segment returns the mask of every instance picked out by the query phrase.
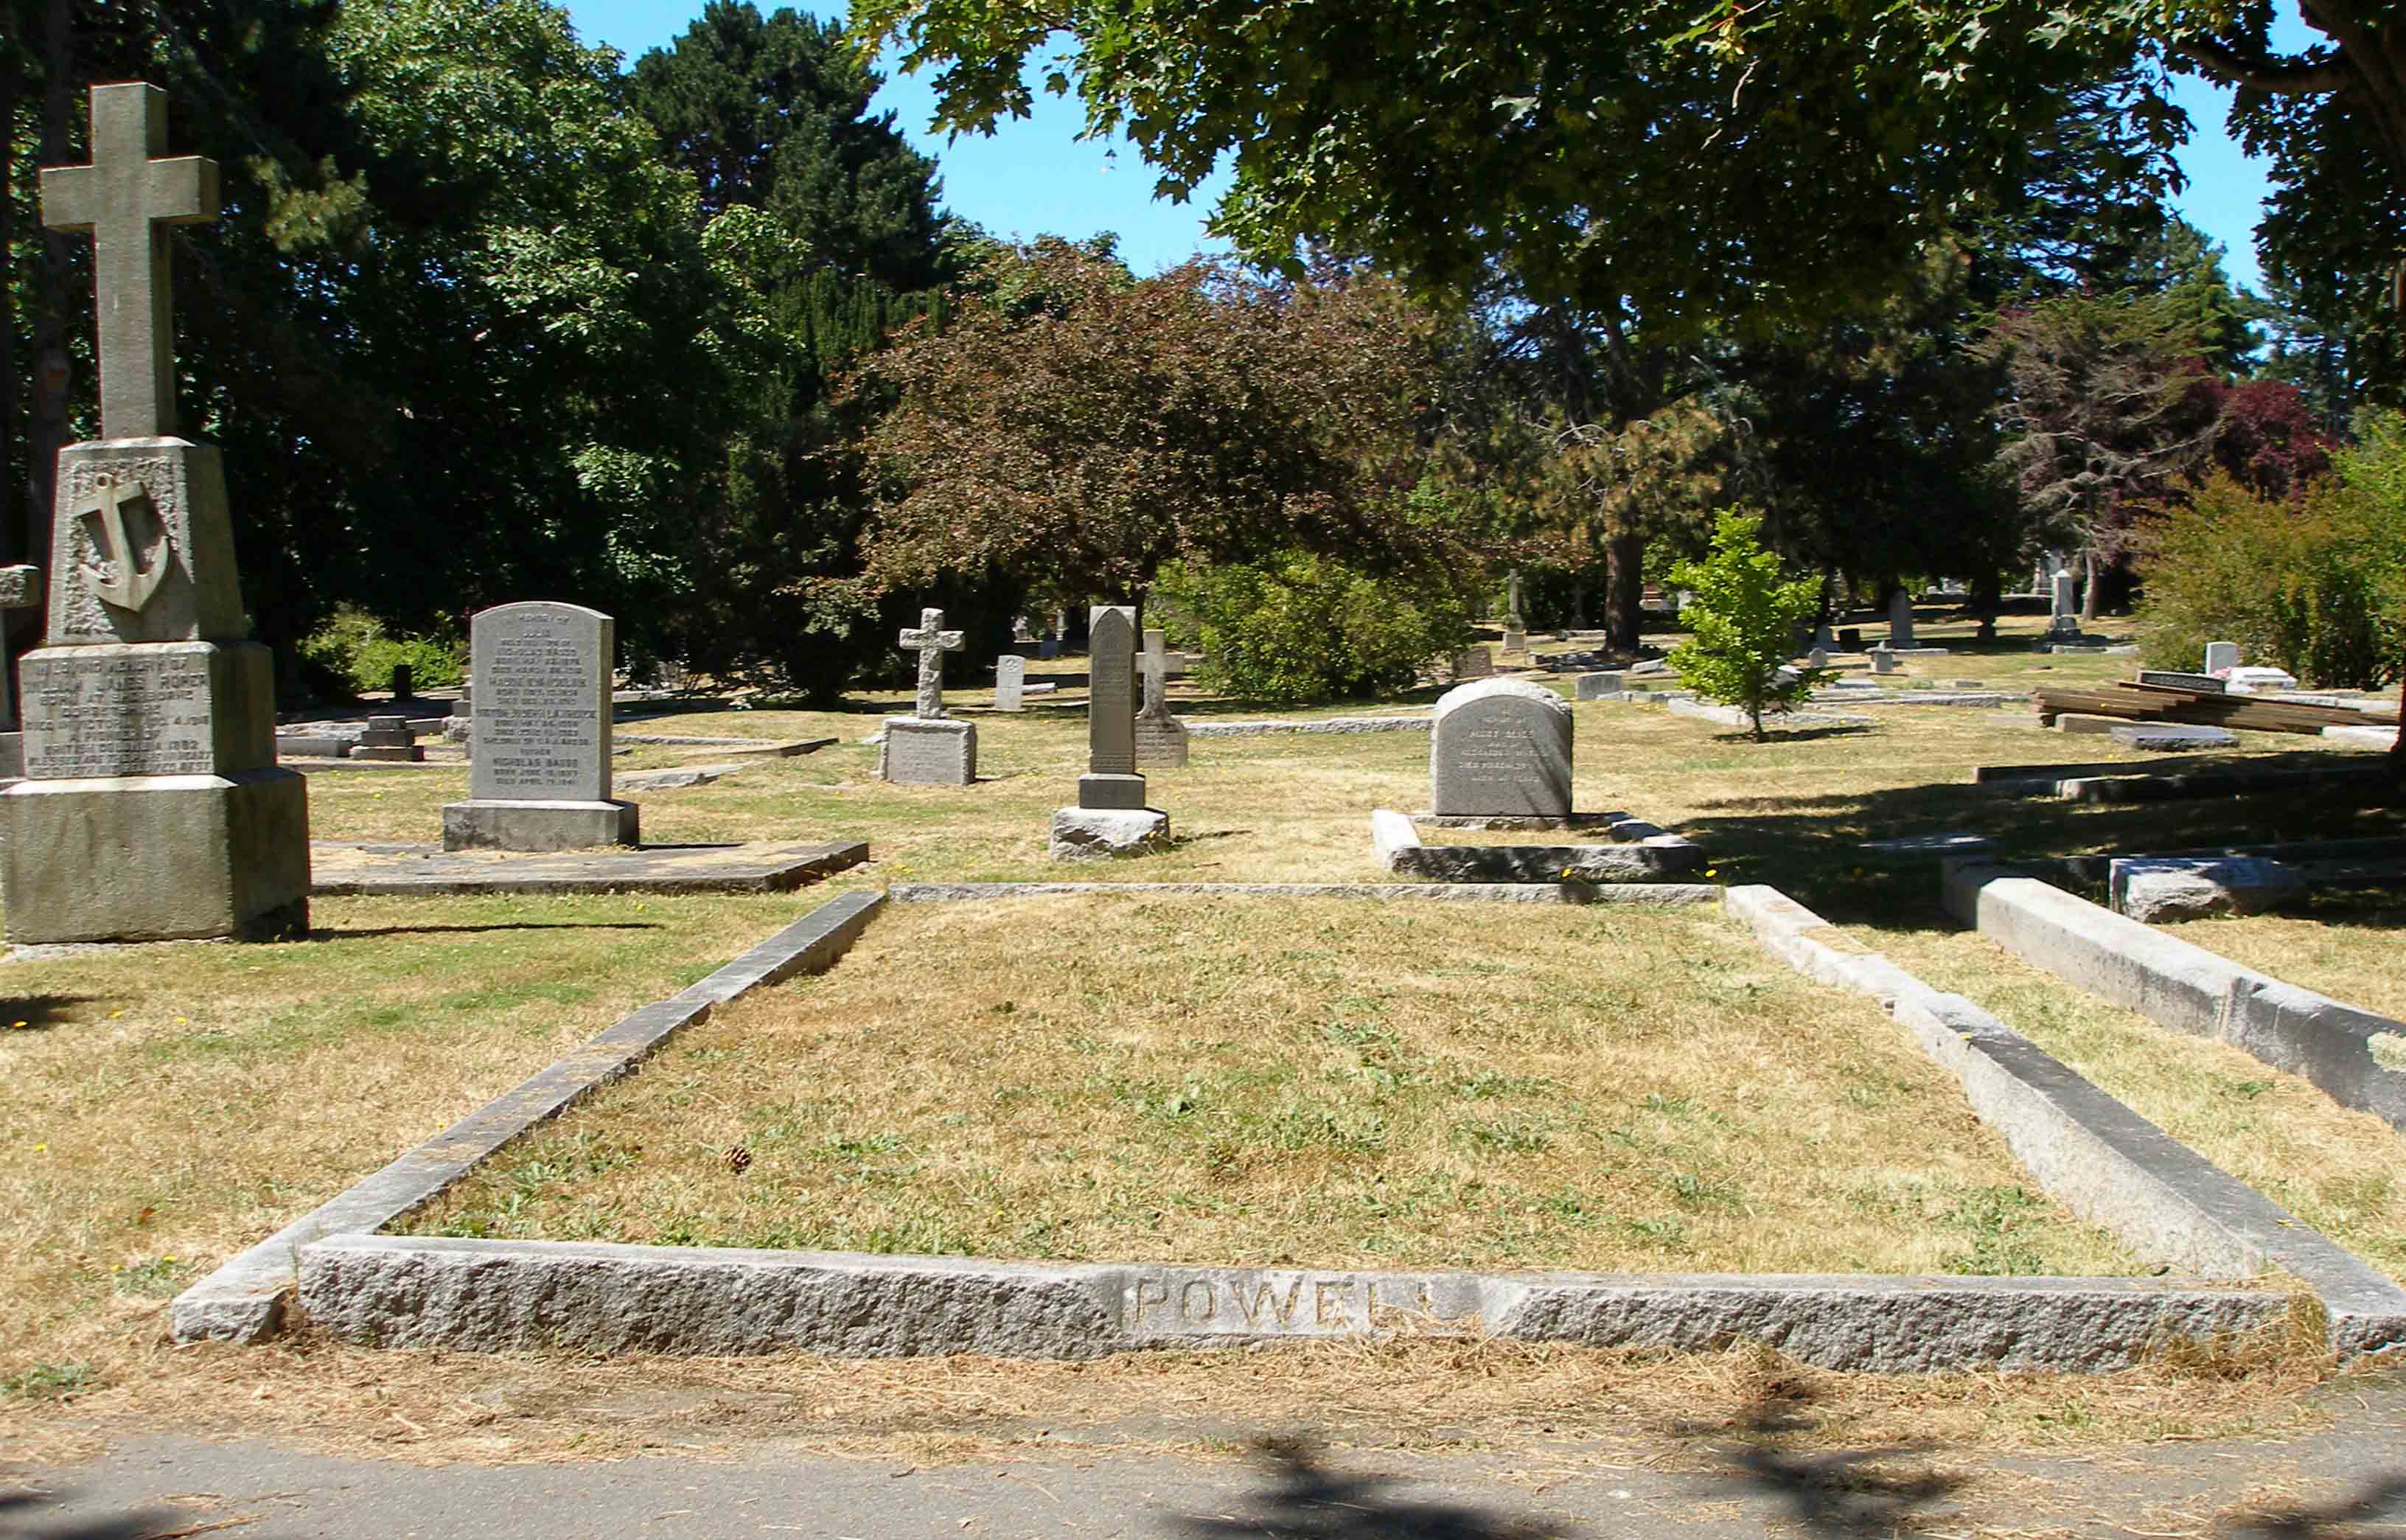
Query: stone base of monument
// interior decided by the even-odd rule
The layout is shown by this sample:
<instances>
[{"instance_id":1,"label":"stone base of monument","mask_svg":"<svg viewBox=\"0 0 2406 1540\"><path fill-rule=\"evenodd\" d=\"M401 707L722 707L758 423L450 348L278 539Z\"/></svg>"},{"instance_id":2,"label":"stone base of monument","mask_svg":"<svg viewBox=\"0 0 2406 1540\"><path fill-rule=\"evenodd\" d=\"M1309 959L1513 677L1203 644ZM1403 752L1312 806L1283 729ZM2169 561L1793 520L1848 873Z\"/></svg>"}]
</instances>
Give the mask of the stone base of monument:
<instances>
[{"instance_id":1,"label":"stone base of monument","mask_svg":"<svg viewBox=\"0 0 2406 1540\"><path fill-rule=\"evenodd\" d=\"M19 731L0 732L0 781L10 781L23 776L23 762L22 733Z\"/></svg>"},{"instance_id":2,"label":"stone base of monument","mask_svg":"<svg viewBox=\"0 0 2406 1540\"><path fill-rule=\"evenodd\" d=\"M1073 807L1058 809L1052 818L1049 850L1054 860L1088 860L1143 855L1166 850L1169 843L1169 821L1167 812L1147 809L1108 809Z\"/></svg>"},{"instance_id":3,"label":"stone base of monument","mask_svg":"<svg viewBox=\"0 0 2406 1540\"><path fill-rule=\"evenodd\" d=\"M541 853L639 844L638 805L623 801L563 801L474 799L443 807L444 850L452 851L485 849Z\"/></svg>"},{"instance_id":4,"label":"stone base of monument","mask_svg":"<svg viewBox=\"0 0 2406 1540\"><path fill-rule=\"evenodd\" d=\"M306 929L309 883L305 780L290 770L264 769L225 774L154 775L20 782L0 795L0 831L5 829L8 940L19 944L214 939L270 940Z\"/></svg>"},{"instance_id":5,"label":"stone base of monument","mask_svg":"<svg viewBox=\"0 0 2406 1540\"><path fill-rule=\"evenodd\" d=\"M432 845L318 841L311 849L314 896L425 896L497 894L756 893L789 891L866 861L870 847L860 841L825 842L686 845L542 853L441 850Z\"/></svg>"},{"instance_id":6,"label":"stone base of monument","mask_svg":"<svg viewBox=\"0 0 2406 1540\"><path fill-rule=\"evenodd\" d=\"M1415 821L1397 812L1380 810L1370 814L1374 855L1385 869L1398 876L1427 882L1489 883L1578 882L1594 883L1645 883L1687 877L1706 869L1705 853L1691 841L1626 814L1580 815L1580 825L1604 827L1614 844L1477 844L1422 845ZM1536 827L1575 827L1565 820Z\"/></svg>"},{"instance_id":7,"label":"stone base of monument","mask_svg":"<svg viewBox=\"0 0 2406 1540\"><path fill-rule=\"evenodd\" d=\"M976 728L968 722L946 718L892 717L885 719L880 743L878 772L881 779L892 784L965 786L976 783Z\"/></svg>"}]
</instances>

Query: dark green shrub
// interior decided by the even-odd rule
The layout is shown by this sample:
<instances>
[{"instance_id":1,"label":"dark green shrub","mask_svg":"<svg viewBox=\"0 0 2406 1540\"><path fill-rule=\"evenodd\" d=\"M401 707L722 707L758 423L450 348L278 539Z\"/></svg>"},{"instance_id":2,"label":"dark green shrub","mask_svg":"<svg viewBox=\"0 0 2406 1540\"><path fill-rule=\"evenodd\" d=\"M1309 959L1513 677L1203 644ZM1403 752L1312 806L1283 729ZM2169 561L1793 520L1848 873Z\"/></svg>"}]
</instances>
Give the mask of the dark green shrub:
<instances>
[{"instance_id":1,"label":"dark green shrub","mask_svg":"<svg viewBox=\"0 0 2406 1540\"><path fill-rule=\"evenodd\" d=\"M1153 589L1153 602L1178 618L1175 630L1189 629L1208 657L1198 673L1207 685L1238 697L1295 704L1374 697L1410 689L1426 665L1468 643L1471 634L1467 589L1450 573L1373 575L1331 558L1293 551L1264 562L1165 568Z\"/></svg>"},{"instance_id":2,"label":"dark green shrub","mask_svg":"<svg viewBox=\"0 0 2406 1540\"><path fill-rule=\"evenodd\" d=\"M2261 498L2219 473L2197 490L2187 505L2161 514L2145 529L2143 657L2155 666L2195 670L2209 640L2236 641L2247 660L2274 663L2311 684L2373 688L2396 679L2406 657L2406 433L2395 414L2361 422L2364 443L2337 456L2334 472L2296 501Z\"/></svg>"},{"instance_id":3,"label":"dark green shrub","mask_svg":"<svg viewBox=\"0 0 2406 1540\"><path fill-rule=\"evenodd\" d=\"M350 694L387 689L395 664L409 664L415 688L459 685L464 677L464 650L456 639L435 636L389 636L381 620L349 606L339 608L327 623L299 644L304 681L341 681Z\"/></svg>"}]
</instances>

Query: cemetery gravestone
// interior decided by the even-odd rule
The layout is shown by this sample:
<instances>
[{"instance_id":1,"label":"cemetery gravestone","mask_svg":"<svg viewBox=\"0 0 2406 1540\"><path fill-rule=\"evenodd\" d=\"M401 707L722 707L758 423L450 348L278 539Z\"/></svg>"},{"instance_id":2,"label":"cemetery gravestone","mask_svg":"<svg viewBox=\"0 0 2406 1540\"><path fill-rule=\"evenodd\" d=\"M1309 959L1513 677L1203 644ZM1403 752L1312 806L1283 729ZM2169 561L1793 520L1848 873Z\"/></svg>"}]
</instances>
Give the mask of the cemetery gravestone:
<instances>
[{"instance_id":1,"label":"cemetery gravestone","mask_svg":"<svg viewBox=\"0 0 2406 1540\"><path fill-rule=\"evenodd\" d=\"M1016 655L1006 655L998 658L995 709L1001 712L1020 712L1024 710L1025 674L1026 658Z\"/></svg>"},{"instance_id":2,"label":"cemetery gravestone","mask_svg":"<svg viewBox=\"0 0 2406 1540\"><path fill-rule=\"evenodd\" d=\"M2074 575L2068 569L2056 572L2052 578L2051 615L2048 635L2075 635L2079 632Z\"/></svg>"},{"instance_id":3,"label":"cemetery gravestone","mask_svg":"<svg viewBox=\"0 0 2406 1540\"><path fill-rule=\"evenodd\" d=\"M2226 641L2208 643L2205 649L2203 671L2210 674L2225 674L2240 666L2240 649L2237 643Z\"/></svg>"},{"instance_id":4,"label":"cemetery gravestone","mask_svg":"<svg viewBox=\"0 0 2406 1540\"><path fill-rule=\"evenodd\" d=\"M1457 652L1451 661L1452 676L1458 682L1478 680L1491 677L1493 672L1493 657L1486 644L1477 644L1464 648Z\"/></svg>"},{"instance_id":5,"label":"cemetery gravestone","mask_svg":"<svg viewBox=\"0 0 2406 1540\"><path fill-rule=\"evenodd\" d=\"M350 750L349 757L370 761L423 762L425 756L424 748L418 746L406 715L370 715L365 728Z\"/></svg>"},{"instance_id":6,"label":"cemetery gravestone","mask_svg":"<svg viewBox=\"0 0 2406 1540\"><path fill-rule=\"evenodd\" d=\"M616 624L608 615L565 602L531 601L486 609L471 621L471 671L474 710L470 800L443 807L445 848L546 852L638 843L639 813L635 804L612 799L612 666Z\"/></svg>"},{"instance_id":7,"label":"cemetery gravestone","mask_svg":"<svg viewBox=\"0 0 2406 1540\"><path fill-rule=\"evenodd\" d=\"M1125 606L1094 606L1090 612L1089 667L1089 769L1080 777L1078 806L1057 810L1052 820L1050 853L1055 859L1088 859L1139 854L1168 845L1168 821L1166 813L1145 807L1145 779L1137 771L1135 730L1136 634L1134 609Z\"/></svg>"},{"instance_id":8,"label":"cemetery gravestone","mask_svg":"<svg viewBox=\"0 0 2406 1540\"><path fill-rule=\"evenodd\" d=\"M932 608L922 611L920 627L900 632L900 647L918 654L919 665L915 714L885 719L879 756L879 777L892 784L967 786L976 781L976 736L974 725L949 717L941 705L941 661L944 652L961 650L966 643L962 631L942 629L943 611Z\"/></svg>"},{"instance_id":9,"label":"cemetery gravestone","mask_svg":"<svg viewBox=\"0 0 2406 1540\"><path fill-rule=\"evenodd\" d=\"M198 158L165 159L165 93L131 82L91 88L92 163L41 171L41 207L48 228L93 238L103 438L59 450L45 643L21 659L24 775L0 800L5 835L7 935L21 943L278 936L306 927L309 878L305 781L275 764L272 657L248 636L234 560L230 513L218 450L177 437L168 224L213 221L218 209L216 163Z\"/></svg>"},{"instance_id":10,"label":"cemetery gravestone","mask_svg":"<svg viewBox=\"0 0 2406 1540\"><path fill-rule=\"evenodd\" d=\"M43 603L40 570L29 564L0 568L0 612L38 608ZM0 781L14 780L22 776L22 746L7 681L0 678Z\"/></svg>"},{"instance_id":11,"label":"cemetery gravestone","mask_svg":"<svg viewBox=\"0 0 2406 1540\"><path fill-rule=\"evenodd\" d=\"M1892 650L1902 650L1916 647L1912 600L1901 587L1892 595L1889 607L1889 629L1887 645Z\"/></svg>"},{"instance_id":12,"label":"cemetery gravestone","mask_svg":"<svg viewBox=\"0 0 2406 1540\"><path fill-rule=\"evenodd\" d=\"M1568 818L1572 805L1572 711L1556 692L1515 680L1495 679L1456 687L1440 699L1435 707L1432 738L1432 813L1438 816Z\"/></svg>"},{"instance_id":13,"label":"cemetery gravestone","mask_svg":"<svg viewBox=\"0 0 2406 1540\"><path fill-rule=\"evenodd\" d=\"M1170 713L1166 700L1166 686L1168 671L1165 632L1148 629L1144 633L1144 705L1135 720L1136 763L1140 768L1185 768L1189 757L1188 729Z\"/></svg>"}]
</instances>

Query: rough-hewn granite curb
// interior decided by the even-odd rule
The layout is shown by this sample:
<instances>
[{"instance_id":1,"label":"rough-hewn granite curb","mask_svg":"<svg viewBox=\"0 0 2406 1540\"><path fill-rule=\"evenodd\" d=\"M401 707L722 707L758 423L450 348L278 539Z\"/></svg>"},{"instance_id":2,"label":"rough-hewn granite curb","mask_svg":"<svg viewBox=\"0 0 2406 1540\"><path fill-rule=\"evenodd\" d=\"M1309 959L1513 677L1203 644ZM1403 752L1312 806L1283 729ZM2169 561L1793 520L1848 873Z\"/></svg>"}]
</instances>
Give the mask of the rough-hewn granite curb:
<instances>
[{"instance_id":1,"label":"rough-hewn granite curb","mask_svg":"<svg viewBox=\"0 0 2406 1540\"><path fill-rule=\"evenodd\" d=\"M1184 720L1189 738L1263 736L1281 734L1352 734L1432 731L1431 717L1360 717L1314 720L1267 720L1221 722Z\"/></svg>"},{"instance_id":2,"label":"rough-hewn granite curb","mask_svg":"<svg viewBox=\"0 0 2406 1540\"><path fill-rule=\"evenodd\" d=\"M1165 882L1062 883L932 883L891 884L887 896L897 903L967 901L1038 897L1129 896L1149 897L1174 895L1366 899L1433 899L1468 902L1671 905L1716 901L1722 892L1717 884L1559 883L1549 884L1483 883L1315 883Z\"/></svg>"},{"instance_id":3,"label":"rough-hewn granite curb","mask_svg":"<svg viewBox=\"0 0 2406 1540\"><path fill-rule=\"evenodd\" d=\"M1880 1373L1970 1369L2105 1371L2126 1367L2170 1339L2206 1339L2274 1322L2292 1307L2281 1293L2144 1279L1418 1273L993 1262L973 1259L356 1236L331 1236L303 1252L301 1300L310 1321L346 1340L397 1348L736 1355L792 1351L867 1358L959 1352L1071 1360L1147 1348L1201 1347L1386 1332L1711 1350L1748 1338L1828 1368Z\"/></svg>"},{"instance_id":4,"label":"rough-hewn granite curb","mask_svg":"<svg viewBox=\"0 0 2406 1540\"><path fill-rule=\"evenodd\" d=\"M2172 774L2150 774L2134 766L2134 773L2060 778L1999 779L1977 783L1999 797L2059 798L2095 804L2117 804L2286 792L2344 797L2378 805L2390 794L2391 781L2385 764L2319 770L2215 770Z\"/></svg>"},{"instance_id":5,"label":"rough-hewn granite curb","mask_svg":"<svg viewBox=\"0 0 2406 1540\"><path fill-rule=\"evenodd\" d=\"M644 1007L442 1133L227 1263L175 1299L170 1315L176 1338L257 1341L279 1330L285 1301L311 1243L336 1233L371 1232L430 1201L509 1140L573 1106L595 1089L630 1072L677 1031L705 1019L713 1010L762 984L828 967L851 946L885 900L879 893L860 892L834 897L668 1000Z\"/></svg>"},{"instance_id":6,"label":"rough-hewn granite curb","mask_svg":"<svg viewBox=\"0 0 2406 1540\"><path fill-rule=\"evenodd\" d=\"M1965 998L1941 994L1772 887L1730 888L1724 903L1773 952L1809 976L1878 996L1931 1056L1959 1078L1976 1114L1999 1131L2042 1188L2081 1217L2112 1231L2151 1263L2223 1277L2249 1276L2278 1265L2312 1288L2328 1312L2331 1344L2344 1356L2406 1346L2406 1292L2355 1256L2174 1139Z\"/></svg>"},{"instance_id":7,"label":"rough-hewn granite curb","mask_svg":"<svg viewBox=\"0 0 2406 1540\"><path fill-rule=\"evenodd\" d=\"M2226 1040L2275 1067L2301 1075L2344 1107L2372 1112L2396 1127L2406 1128L2406 1070L2386 1067L2376 1055L2376 1038L2406 1038L2406 1024L2279 981L1993 861L1957 860L1944 867L1944 906L1960 922L2068 982L2174 1029Z\"/></svg>"}]
</instances>

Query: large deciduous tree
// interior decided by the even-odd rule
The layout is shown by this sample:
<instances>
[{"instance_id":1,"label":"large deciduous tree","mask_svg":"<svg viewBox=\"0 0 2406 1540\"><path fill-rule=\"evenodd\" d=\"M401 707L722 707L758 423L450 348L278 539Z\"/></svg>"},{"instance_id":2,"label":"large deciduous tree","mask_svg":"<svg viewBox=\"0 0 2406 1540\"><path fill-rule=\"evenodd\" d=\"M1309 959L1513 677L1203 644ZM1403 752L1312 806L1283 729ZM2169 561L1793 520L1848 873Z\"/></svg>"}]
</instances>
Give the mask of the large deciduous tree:
<instances>
[{"instance_id":1,"label":"large deciduous tree","mask_svg":"<svg viewBox=\"0 0 2406 1540\"><path fill-rule=\"evenodd\" d=\"M898 400L870 434L870 450L885 489L865 542L870 581L890 587L925 583L940 573L1010 572L1074 594L1141 599L1157 569L1174 558L1244 558L1299 545L1376 561L1410 558L1424 530L1398 513L1420 465L1412 431L1425 402L1421 326L1386 287L1368 277L1286 286L1201 262L1138 281L1114 259L1050 240L995 255L988 299L964 311L943 333L909 342L869 360L867 383Z\"/></svg>"}]
</instances>

